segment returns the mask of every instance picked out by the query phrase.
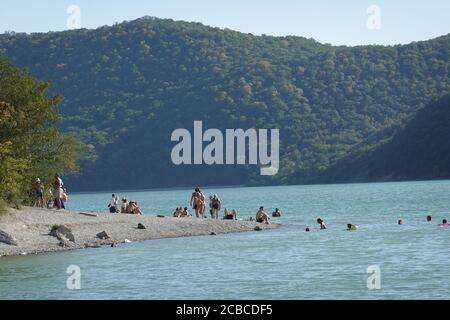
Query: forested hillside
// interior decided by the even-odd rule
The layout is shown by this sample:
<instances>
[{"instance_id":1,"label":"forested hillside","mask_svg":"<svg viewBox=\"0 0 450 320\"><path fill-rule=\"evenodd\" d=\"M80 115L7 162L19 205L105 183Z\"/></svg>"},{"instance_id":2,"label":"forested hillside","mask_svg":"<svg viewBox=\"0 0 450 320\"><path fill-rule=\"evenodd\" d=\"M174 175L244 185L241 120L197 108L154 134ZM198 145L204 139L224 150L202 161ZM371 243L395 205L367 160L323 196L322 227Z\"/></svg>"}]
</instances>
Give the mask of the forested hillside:
<instances>
[{"instance_id":1,"label":"forested hillside","mask_svg":"<svg viewBox=\"0 0 450 320\"><path fill-rule=\"evenodd\" d=\"M450 93L431 103L419 111L405 126L401 128L390 137L373 146L369 142L363 143L333 167L324 175L323 180L336 182L357 181L380 181L416 179L437 179L450 178Z\"/></svg>"},{"instance_id":2,"label":"forested hillside","mask_svg":"<svg viewBox=\"0 0 450 320\"><path fill-rule=\"evenodd\" d=\"M0 36L0 51L18 66L29 69L30 74L53 83L52 90L64 97L61 107L62 116L61 129L72 132L96 149L97 161L82 163L82 175L69 179L72 189L81 190L181 186L213 184L242 184L305 183L317 180L340 160L345 159L356 146L382 132L404 125L416 112L435 98L450 90L450 35L427 41L398 46L335 47L321 44L311 39L290 36L286 37L257 36L190 23L146 17L137 20L91 30L84 29L44 34L4 34ZM170 158L171 147L170 134L175 128L192 128L194 120L202 120L205 128L280 128L280 171L275 177L260 177L255 166L174 166ZM405 179L415 179L414 172L409 172Z\"/></svg>"}]
</instances>

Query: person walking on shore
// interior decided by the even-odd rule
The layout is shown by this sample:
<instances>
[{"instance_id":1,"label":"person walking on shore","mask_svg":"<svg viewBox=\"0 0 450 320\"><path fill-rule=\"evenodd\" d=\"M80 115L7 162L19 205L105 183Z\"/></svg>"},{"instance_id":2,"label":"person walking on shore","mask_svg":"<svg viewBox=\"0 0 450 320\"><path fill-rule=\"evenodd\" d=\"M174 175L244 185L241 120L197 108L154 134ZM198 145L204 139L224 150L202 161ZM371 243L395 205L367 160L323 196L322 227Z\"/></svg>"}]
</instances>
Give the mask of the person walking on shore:
<instances>
[{"instance_id":1,"label":"person walking on shore","mask_svg":"<svg viewBox=\"0 0 450 320\"><path fill-rule=\"evenodd\" d=\"M63 193L62 186L63 188L63 183L61 179L58 174L55 174L54 179L53 185L53 189L54 207L59 210L63 208L63 206L64 206L62 201Z\"/></svg>"},{"instance_id":2,"label":"person walking on shore","mask_svg":"<svg viewBox=\"0 0 450 320\"><path fill-rule=\"evenodd\" d=\"M34 207L44 208L44 186L40 179L41 178L36 178L35 182L34 187L35 198Z\"/></svg>"},{"instance_id":3,"label":"person walking on shore","mask_svg":"<svg viewBox=\"0 0 450 320\"><path fill-rule=\"evenodd\" d=\"M193 208L195 211L197 219L198 218L204 218L205 201L205 197L198 187L197 187L191 196L190 204Z\"/></svg>"},{"instance_id":4,"label":"person walking on shore","mask_svg":"<svg viewBox=\"0 0 450 320\"><path fill-rule=\"evenodd\" d=\"M217 194L214 194L211 200L212 212L212 219L218 219L219 214L221 206L221 201Z\"/></svg>"}]
</instances>

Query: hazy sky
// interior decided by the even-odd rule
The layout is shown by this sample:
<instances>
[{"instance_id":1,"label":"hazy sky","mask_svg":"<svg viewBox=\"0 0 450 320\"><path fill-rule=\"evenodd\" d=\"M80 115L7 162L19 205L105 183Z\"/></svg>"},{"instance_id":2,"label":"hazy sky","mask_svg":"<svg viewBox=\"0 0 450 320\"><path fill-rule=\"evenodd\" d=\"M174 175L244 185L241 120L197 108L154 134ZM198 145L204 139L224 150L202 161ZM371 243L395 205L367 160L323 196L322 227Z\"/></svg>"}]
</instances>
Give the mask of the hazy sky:
<instances>
[{"instance_id":1,"label":"hazy sky","mask_svg":"<svg viewBox=\"0 0 450 320\"><path fill-rule=\"evenodd\" d=\"M0 32L8 31L25 32L41 32L66 30L68 17L67 8L71 5L77 5L80 9L80 19L81 27L92 28L138 18L147 15L178 20L201 22L208 25L256 34L279 35L297 35L315 39L323 43L354 45L363 44L395 44L428 39L450 33L450 0L429 0L425 1L413 0L313 0L309 1L297 0L179 0L64 0L1 0L0 23Z\"/></svg>"}]
</instances>

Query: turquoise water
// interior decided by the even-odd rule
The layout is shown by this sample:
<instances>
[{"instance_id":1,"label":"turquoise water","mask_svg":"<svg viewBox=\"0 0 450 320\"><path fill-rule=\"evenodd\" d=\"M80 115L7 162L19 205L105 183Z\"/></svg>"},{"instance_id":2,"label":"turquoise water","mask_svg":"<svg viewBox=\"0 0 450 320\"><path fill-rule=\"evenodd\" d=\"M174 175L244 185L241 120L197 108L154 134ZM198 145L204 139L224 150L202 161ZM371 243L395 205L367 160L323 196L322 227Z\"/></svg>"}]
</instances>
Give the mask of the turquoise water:
<instances>
[{"instance_id":1,"label":"turquoise water","mask_svg":"<svg viewBox=\"0 0 450 320\"><path fill-rule=\"evenodd\" d=\"M0 258L0 299L448 299L450 291L449 257L450 229L436 226L444 218L450 218L450 181L356 184L248 188L204 189L205 194L218 193L226 208L236 208L241 218L253 216L259 206L263 204L270 213L276 206L282 209L282 217L276 220L284 226L276 230L224 235L155 240L121 245L115 248L90 249L34 256ZM171 214L175 206L187 206L191 190L127 192L128 198L136 200L144 211L154 214ZM89 211L105 211L111 193L73 194L70 199L70 209ZM71 265L78 265L81 271L81 290L70 290L66 288L67 268ZM367 286L367 268L372 265L379 266L381 273L381 289L369 290ZM323 217L329 229L320 231L315 223L316 217ZM345 231L347 222L361 226L358 231ZM428 214L433 216L433 222L425 222ZM405 225L397 225L397 219L404 219ZM303 230L308 226L313 230L308 233Z\"/></svg>"}]
</instances>

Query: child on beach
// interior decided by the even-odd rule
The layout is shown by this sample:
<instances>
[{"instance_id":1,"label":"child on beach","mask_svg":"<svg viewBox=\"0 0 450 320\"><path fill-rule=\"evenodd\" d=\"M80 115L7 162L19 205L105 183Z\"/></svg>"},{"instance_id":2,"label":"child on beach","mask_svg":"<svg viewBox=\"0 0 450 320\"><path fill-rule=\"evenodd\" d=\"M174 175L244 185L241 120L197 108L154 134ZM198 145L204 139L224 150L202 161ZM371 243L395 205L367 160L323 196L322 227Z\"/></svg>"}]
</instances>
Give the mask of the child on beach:
<instances>
[{"instance_id":1,"label":"child on beach","mask_svg":"<svg viewBox=\"0 0 450 320\"><path fill-rule=\"evenodd\" d=\"M41 178L36 178L34 186L35 201L34 206L36 207L43 208L44 206L44 186L40 179Z\"/></svg>"}]
</instances>

